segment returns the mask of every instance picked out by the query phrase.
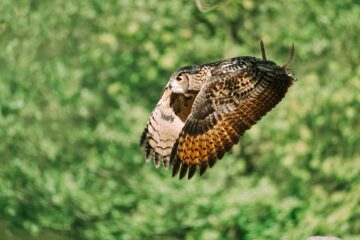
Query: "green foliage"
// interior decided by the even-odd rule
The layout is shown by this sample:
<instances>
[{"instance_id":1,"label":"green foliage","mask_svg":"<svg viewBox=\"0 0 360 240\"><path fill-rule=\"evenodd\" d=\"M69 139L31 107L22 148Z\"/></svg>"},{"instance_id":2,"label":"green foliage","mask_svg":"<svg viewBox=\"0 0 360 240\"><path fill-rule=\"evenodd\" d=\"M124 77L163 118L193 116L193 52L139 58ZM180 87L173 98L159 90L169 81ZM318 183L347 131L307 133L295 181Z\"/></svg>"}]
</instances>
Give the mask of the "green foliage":
<instances>
[{"instance_id":1,"label":"green foliage","mask_svg":"<svg viewBox=\"0 0 360 240\"><path fill-rule=\"evenodd\" d=\"M360 68L359 64L360 6L357 0L309 1L263 1L257 0L227 1L212 11L202 12L198 10L194 1L145 1L123 0L113 1L1 0L0 8L0 239L18 239L20 230L32 233L34 239L55 237L63 239L304 239L311 235L334 235L347 239L360 239ZM148 117L171 73L181 66L196 63L203 63L232 56L251 55L260 56L259 39L264 39L268 57L281 64L287 57L292 41L296 47L296 58L292 67L298 79L283 102L248 132L233 150L201 179L197 177L189 182L170 178L170 171L156 170L153 165L145 165L142 151L137 146L140 135Z\"/></svg>"}]
</instances>

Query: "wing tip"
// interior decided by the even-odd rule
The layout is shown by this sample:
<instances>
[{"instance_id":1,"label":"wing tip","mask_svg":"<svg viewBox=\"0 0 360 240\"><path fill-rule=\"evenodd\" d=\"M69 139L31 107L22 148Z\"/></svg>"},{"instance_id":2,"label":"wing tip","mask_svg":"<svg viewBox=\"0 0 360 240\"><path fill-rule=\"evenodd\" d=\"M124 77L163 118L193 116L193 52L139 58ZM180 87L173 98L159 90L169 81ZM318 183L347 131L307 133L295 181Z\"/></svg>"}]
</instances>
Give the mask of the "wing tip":
<instances>
[{"instance_id":1,"label":"wing tip","mask_svg":"<svg viewBox=\"0 0 360 240\"><path fill-rule=\"evenodd\" d=\"M140 138L139 145L140 147L144 146L145 143L147 139L147 132L148 134L147 128L145 128L142 133Z\"/></svg>"},{"instance_id":2,"label":"wing tip","mask_svg":"<svg viewBox=\"0 0 360 240\"><path fill-rule=\"evenodd\" d=\"M161 161L162 162L160 157L159 154L155 153L154 154L154 165L157 170L161 165Z\"/></svg>"},{"instance_id":3,"label":"wing tip","mask_svg":"<svg viewBox=\"0 0 360 240\"><path fill-rule=\"evenodd\" d=\"M189 181L195 174L197 169L197 165L194 165L189 168L188 177Z\"/></svg>"},{"instance_id":4,"label":"wing tip","mask_svg":"<svg viewBox=\"0 0 360 240\"><path fill-rule=\"evenodd\" d=\"M187 174L188 170L188 165L182 164L181 167L179 175L179 180L183 179L186 174Z\"/></svg>"},{"instance_id":5,"label":"wing tip","mask_svg":"<svg viewBox=\"0 0 360 240\"><path fill-rule=\"evenodd\" d=\"M172 177L175 177L178 173L181 165L180 161L175 161L173 165Z\"/></svg>"},{"instance_id":6,"label":"wing tip","mask_svg":"<svg viewBox=\"0 0 360 240\"><path fill-rule=\"evenodd\" d=\"M145 148L145 159L146 163L149 163L151 161L152 157L152 152L151 147L147 141Z\"/></svg>"},{"instance_id":7,"label":"wing tip","mask_svg":"<svg viewBox=\"0 0 360 240\"><path fill-rule=\"evenodd\" d=\"M169 158L168 157L164 157L162 160L163 166L165 169L168 169L170 165Z\"/></svg>"},{"instance_id":8,"label":"wing tip","mask_svg":"<svg viewBox=\"0 0 360 240\"><path fill-rule=\"evenodd\" d=\"M199 175L202 176L206 171L208 167L208 165L206 162L205 164L203 164L200 166L200 170Z\"/></svg>"}]
</instances>

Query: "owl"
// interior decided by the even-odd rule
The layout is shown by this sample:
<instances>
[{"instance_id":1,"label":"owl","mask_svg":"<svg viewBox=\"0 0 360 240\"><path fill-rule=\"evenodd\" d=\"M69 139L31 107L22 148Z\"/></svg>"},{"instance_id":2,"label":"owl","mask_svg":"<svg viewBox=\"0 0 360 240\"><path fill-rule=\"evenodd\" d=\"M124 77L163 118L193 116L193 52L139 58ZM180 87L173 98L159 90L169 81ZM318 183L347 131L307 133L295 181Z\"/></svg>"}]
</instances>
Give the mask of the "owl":
<instances>
[{"instance_id":1,"label":"owl","mask_svg":"<svg viewBox=\"0 0 360 240\"><path fill-rule=\"evenodd\" d=\"M260 44L262 58L246 56L233 58L206 64L186 66L173 73L147 123L140 140L140 145L145 147L145 154L146 162L153 160L155 167L159 168L162 164L165 168L172 167L172 176L179 174L180 179L187 175L190 180L198 170L201 176L228 152L239 141L240 137L267 113L280 102L295 79L289 72L289 66L294 56L295 49L293 44L288 60L281 66L266 59L265 49L262 40Z\"/></svg>"}]
</instances>

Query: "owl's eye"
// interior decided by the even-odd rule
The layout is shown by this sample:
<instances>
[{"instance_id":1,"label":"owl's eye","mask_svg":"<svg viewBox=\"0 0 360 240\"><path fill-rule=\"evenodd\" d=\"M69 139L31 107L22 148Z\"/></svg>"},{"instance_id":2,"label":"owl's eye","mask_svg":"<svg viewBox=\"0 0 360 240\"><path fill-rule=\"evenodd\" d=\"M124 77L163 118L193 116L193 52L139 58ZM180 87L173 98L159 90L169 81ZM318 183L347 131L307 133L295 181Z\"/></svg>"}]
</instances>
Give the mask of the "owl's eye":
<instances>
[{"instance_id":1,"label":"owl's eye","mask_svg":"<svg viewBox=\"0 0 360 240\"><path fill-rule=\"evenodd\" d=\"M182 74L180 74L176 77L176 81L180 82L184 80L182 79L184 79Z\"/></svg>"},{"instance_id":2,"label":"owl's eye","mask_svg":"<svg viewBox=\"0 0 360 240\"><path fill-rule=\"evenodd\" d=\"M183 73L181 73L177 75L175 79L176 79L176 81L180 83L184 81L188 81L188 77L187 74Z\"/></svg>"}]
</instances>

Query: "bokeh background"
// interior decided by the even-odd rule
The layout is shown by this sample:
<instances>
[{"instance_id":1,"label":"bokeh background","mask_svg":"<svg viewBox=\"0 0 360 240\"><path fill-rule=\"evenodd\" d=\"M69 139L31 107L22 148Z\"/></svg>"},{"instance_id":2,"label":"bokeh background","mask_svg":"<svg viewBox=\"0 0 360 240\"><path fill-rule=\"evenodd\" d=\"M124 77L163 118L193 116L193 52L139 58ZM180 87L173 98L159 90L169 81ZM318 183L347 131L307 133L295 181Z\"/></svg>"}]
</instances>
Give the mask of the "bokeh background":
<instances>
[{"instance_id":1,"label":"bokeh background","mask_svg":"<svg viewBox=\"0 0 360 240\"><path fill-rule=\"evenodd\" d=\"M312 235L335 235L344 239L360 239L360 3L356 0L313 1L215 0L181 0L171 1L149 0L68 1L60 0L0 0L0 239L106 239L304 239ZM260 56L259 39L265 42L268 58L280 64L286 60L293 42L296 47L296 55L292 68L298 80L281 103L246 134L232 151L202 178L196 177L190 181L173 179L169 170L156 170L152 164L145 164L143 152L138 146L139 136L171 73L181 66L243 55Z\"/></svg>"}]
</instances>

